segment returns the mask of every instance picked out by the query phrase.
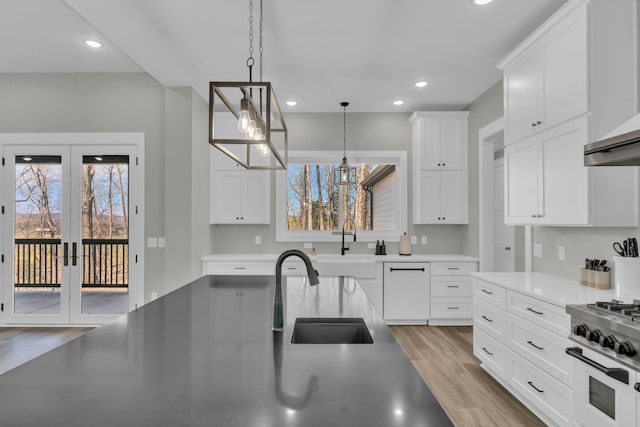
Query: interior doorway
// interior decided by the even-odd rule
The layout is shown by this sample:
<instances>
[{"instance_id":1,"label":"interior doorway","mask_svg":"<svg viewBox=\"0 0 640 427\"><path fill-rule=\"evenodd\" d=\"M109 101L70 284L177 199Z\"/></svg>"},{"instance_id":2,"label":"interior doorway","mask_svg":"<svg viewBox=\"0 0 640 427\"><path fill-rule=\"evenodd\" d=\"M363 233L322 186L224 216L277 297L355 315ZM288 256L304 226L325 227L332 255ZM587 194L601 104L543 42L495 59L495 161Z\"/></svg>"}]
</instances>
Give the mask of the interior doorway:
<instances>
[{"instance_id":1,"label":"interior doorway","mask_svg":"<svg viewBox=\"0 0 640 427\"><path fill-rule=\"evenodd\" d=\"M143 139L141 134L75 134L63 141L56 135L24 140L26 134L11 137L5 134L2 139L3 167L3 202L2 247L5 261L2 265L3 271L2 306L3 324L102 324L142 304L143 286L143 258L141 254L143 239L142 193L144 176L140 167Z\"/></svg>"},{"instance_id":2,"label":"interior doorway","mask_svg":"<svg viewBox=\"0 0 640 427\"><path fill-rule=\"evenodd\" d=\"M502 154L504 147L504 130L503 117L479 130L479 172L480 176L479 189L479 254L480 262L479 271L516 271L516 253L515 230L513 226L504 225L504 163Z\"/></svg>"}]
</instances>

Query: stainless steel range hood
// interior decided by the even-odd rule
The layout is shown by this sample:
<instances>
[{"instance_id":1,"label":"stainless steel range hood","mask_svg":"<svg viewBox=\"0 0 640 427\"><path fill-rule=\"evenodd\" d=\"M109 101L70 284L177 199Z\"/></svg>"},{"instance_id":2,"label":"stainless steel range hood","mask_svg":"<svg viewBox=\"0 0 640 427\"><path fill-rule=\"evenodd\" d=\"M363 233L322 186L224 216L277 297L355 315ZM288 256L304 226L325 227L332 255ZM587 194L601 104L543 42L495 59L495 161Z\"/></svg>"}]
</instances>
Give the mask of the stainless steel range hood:
<instances>
[{"instance_id":1,"label":"stainless steel range hood","mask_svg":"<svg viewBox=\"0 0 640 427\"><path fill-rule=\"evenodd\" d=\"M640 114L633 117L611 132L602 139L584 146L584 166L635 166L640 165Z\"/></svg>"}]
</instances>

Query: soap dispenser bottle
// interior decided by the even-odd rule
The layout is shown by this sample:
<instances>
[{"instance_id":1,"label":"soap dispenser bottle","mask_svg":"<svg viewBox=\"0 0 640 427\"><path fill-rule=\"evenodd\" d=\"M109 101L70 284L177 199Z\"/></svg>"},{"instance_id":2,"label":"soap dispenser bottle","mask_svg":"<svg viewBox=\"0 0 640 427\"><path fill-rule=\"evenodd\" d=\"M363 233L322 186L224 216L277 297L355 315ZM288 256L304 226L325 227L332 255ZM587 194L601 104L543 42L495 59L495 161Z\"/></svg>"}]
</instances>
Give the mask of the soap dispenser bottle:
<instances>
[{"instance_id":1,"label":"soap dispenser bottle","mask_svg":"<svg viewBox=\"0 0 640 427\"><path fill-rule=\"evenodd\" d=\"M384 240L382 240L381 249L381 253L379 254L383 255L386 255L386 246Z\"/></svg>"}]
</instances>

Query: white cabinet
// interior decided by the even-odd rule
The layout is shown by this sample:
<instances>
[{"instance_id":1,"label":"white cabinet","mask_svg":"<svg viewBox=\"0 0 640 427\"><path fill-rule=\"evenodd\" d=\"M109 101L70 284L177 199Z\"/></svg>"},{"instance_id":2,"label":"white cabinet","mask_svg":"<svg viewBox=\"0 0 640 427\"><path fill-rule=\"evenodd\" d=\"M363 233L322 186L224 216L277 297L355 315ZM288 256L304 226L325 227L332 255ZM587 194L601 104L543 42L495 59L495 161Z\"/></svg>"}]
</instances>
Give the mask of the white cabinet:
<instances>
[{"instance_id":1,"label":"white cabinet","mask_svg":"<svg viewBox=\"0 0 640 427\"><path fill-rule=\"evenodd\" d=\"M413 126L413 154L414 192L413 220L414 224L468 224L468 153L468 112L415 112L410 119Z\"/></svg>"},{"instance_id":2,"label":"white cabinet","mask_svg":"<svg viewBox=\"0 0 640 427\"><path fill-rule=\"evenodd\" d=\"M546 29L537 42L513 59L509 59L500 65L504 70L504 94L506 126L505 137L507 144L530 135L588 111L588 82L587 78L588 58L587 5L583 4L577 9Z\"/></svg>"},{"instance_id":3,"label":"white cabinet","mask_svg":"<svg viewBox=\"0 0 640 427\"><path fill-rule=\"evenodd\" d=\"M402 262L390 263L384 262L384 288L383 292L384 298L384 318L387 323L394 324L426 324L429 316L430 263L410 262Z\"/></svg>"},{"instance_id":4,"label":"white cabinet","mask_svg":"<svg viewBox=\"0 0 640 427\"><path fill-rule=\"evenodd\" d=\"M479 265L475 262L444 262L440 263L431 263L431 288L429 324L438 325L462 325L473 324L473 286L469 273L477 271Z\"/></svg>"},{"instance_id":5,"label":"white cabinet","mask_svg":"<svg viewBox=\"0 0 640 427\"><path fill-rule=\"evenodd\" d=\"M617 226L636 226L638 219L637 168L588 168L583 165L583 144L589 137L589 121L587 116L581 116L505 147L505 224L570 225Z\"/></svg>"}]
</instances>

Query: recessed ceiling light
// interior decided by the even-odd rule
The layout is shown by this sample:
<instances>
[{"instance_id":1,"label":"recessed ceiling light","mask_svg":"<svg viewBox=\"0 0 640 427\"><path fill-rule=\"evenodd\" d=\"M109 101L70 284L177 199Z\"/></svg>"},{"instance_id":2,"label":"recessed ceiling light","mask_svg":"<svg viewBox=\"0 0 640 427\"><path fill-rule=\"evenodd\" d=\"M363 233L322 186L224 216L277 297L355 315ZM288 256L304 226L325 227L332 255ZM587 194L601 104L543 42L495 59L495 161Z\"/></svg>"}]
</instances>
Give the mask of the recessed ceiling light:
<instances>
[{"instance_id":1,"label":"recessed ceiling light","mask_svg":"<svg viewBox=\"0 0 640 427\"><path fill-rule=\"evenodd\" d=\"M404 103L404 101L402 100L397 100L393 101L393 104L397 106L403 105Z\"/></svg>"},{"instance_id":2,"label":"recessed ceiling light","mask_svg":"<svg viewBox=\"0 0 640 427\"><path fill-rule=\"evenodd\" d=\"M99 48L103 46L102 43L99 42L94 40L85 40L85 44L93 48Z\"/></svg>"},{"instance_id":3,"label":"recessed ceiling light","mask_svg":"<svg viewBox=\"0 0 640 427\"><path fill-rule=\"evenodd\" d=\"M413 84L417 87L420 88L424 87L428 85L428 82L426 81L418 81Z\"/></svg>"},{"instance_id":4,"label":"recessed ceiling light","mask_svg":"<svg viewBox=\"0 0 640 427\"><path fill-rule=\"evenodd\" d=\"M285 103L289 106L295 106L297 105L297 101L288 101Z\"/></svg>"},{"instance_id":5,"label":"recessed ceiling light","mask_svg":"<svg viewBox=\"0 0 640 427\"><path fill-rule=\"evenodd\" d=\"M473 0L476 5L485 5L490 3L494 0Z\"/></svg>"}]
</instances>

